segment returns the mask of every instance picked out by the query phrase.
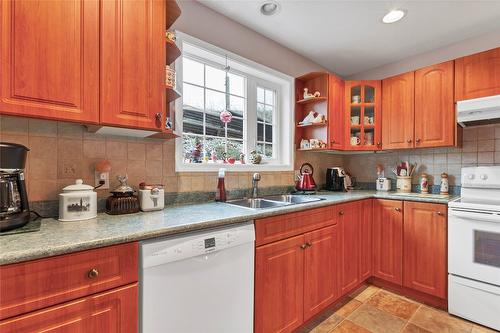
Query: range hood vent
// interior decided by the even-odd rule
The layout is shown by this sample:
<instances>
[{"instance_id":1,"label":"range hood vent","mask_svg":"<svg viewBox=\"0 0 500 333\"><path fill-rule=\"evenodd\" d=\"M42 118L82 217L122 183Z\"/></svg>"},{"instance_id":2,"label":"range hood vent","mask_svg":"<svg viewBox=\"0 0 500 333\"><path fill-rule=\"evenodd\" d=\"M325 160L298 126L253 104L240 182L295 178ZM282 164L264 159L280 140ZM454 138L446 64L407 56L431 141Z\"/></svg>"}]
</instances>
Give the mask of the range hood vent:
<instances>
[{"instance_id":1,"label":"range hood vent","mask_svg":"<svg viewBox=\"0 0 500 333\"><path fill-rule=\"evenodd\" d=\"M496 95L487 97L467 100L457 102L457 121L460 126L465 127L500 123L500 95Z\"/></svg>"}]
</instances>

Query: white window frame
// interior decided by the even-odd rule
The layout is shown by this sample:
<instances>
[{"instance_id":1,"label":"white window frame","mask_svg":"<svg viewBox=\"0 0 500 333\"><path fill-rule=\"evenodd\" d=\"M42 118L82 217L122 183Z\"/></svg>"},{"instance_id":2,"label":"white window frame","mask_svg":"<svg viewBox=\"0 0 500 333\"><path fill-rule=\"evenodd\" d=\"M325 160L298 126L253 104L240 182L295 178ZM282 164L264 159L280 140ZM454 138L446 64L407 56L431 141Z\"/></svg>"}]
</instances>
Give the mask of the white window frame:
<instances>
[{"instance_id":1,"label":"white window frame","mask_svg":"<svg viewBox=\"0 0 500 333\"><path fill-rule=\"evenodd\" d=\"M183 117L182 98L177 99L175 103L175 132L182 136L176 139L175 160L176 172L208 172L215 171L222 167L227 168L228 171L289 171L293 170L294 106L294 78L244 58L225 50L178 31L176 31L178 45L186 56L194 60L198 59L211 66L220 67L225 65L225 58L227 54L232 73L246 76L246 120L244 124L244 132L248 135L243 137L244 145L249 152L255 149L257 129L256 111L257 103L257 86L278 92L275 110L273 116L273 158L263 158L262 164L230 164L208 163L184 163L182 135ZM182 95L182 56L175 61L177 88ZM193 45L196 49L189 46Z\"/></svg>"}]
</instances>

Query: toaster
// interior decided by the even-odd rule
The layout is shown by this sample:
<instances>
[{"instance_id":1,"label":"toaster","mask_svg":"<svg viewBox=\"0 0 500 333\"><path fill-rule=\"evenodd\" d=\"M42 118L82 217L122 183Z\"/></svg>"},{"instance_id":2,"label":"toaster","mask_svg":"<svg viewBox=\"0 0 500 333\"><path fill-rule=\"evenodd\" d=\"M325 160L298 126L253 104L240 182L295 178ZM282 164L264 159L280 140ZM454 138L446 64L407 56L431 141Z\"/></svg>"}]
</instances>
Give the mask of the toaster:
<instances>
[{"instance_id":1,"label":"toaster","mask_svg":"<svg viewBox=\"0 0 500 333\"><path fill-rule=\"evenodd\" d=\"M388 178L378 178L376 181L376 190L379 191L390 191L391 189L391 180Z\"/></svg>"}]
</instances>

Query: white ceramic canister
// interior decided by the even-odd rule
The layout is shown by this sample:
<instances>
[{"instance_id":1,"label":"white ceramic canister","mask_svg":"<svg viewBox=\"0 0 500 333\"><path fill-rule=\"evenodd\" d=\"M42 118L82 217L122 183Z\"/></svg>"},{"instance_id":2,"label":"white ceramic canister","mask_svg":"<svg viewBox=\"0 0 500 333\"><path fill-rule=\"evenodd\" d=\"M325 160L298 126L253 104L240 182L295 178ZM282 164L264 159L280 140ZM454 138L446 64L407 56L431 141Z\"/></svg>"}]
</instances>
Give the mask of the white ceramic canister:
<instances>
[{"instance_id":1,"label":"white ceramic canister","mask_svg":"<svg viewBox=\"0 0 500 333\"><path fill-rule=\"evenodd\" d=\"M410 176L397 176L397 183L396 188L397 186L397 192L399 192L410 193L412 184L411 185L412 177Z\"/></svg>"},{"instance_id":2,"label":"white ceramic canister","mask_svg":"<svg viewBox=\"0 0 500 333\"><path fill-rule=\"evenodd\" d=\"M97 217L97 194L94 190L94 187L89 185L83 184L83 179L77 179L73 185L66 186L63 190L63 193L59 193L59 221L77 221L91 219Z\"/></svg>"},{"instance_id":3,"label":"white ceramic canister","mask_svg":"<svg viewBox=\"0 0 500 333\"><path fill-rule=\"evenodd\" d=\"M140 184L139 195L140 209L143 211L149 211L160 210L164 208L164 204L165 198L163 185L150 185Z\"/></svg>"}]
</instances>

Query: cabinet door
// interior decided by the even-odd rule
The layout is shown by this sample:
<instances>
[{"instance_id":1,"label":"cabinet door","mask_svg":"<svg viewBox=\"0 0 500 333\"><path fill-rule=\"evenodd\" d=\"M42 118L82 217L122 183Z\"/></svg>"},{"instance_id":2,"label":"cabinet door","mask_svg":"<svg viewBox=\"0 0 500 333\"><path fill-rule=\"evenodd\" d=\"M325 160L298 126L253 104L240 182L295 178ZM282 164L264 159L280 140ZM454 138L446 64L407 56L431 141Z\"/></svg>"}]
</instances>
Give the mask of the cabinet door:
<instances>
[{"instance_id":1,"label":"cabinet door","mask_svg":"<svg viewBox=\"0 0 500 333\"><path fill-rule=\"evenodd\" d=\"M304 272L304 322L312 317L330 304L338 297L337 276L337 247L338 243L337 238L337 225L335 225L305 234L305 239L307 247L305 251Z\"/></svg>"},{"instance_id":2,"label":"cabinet door","mask_svg":"<svg viewBox=\"0 0 500 333\"><path fill-rule=\"evenodd\" d=\"M372 231L373 209L373 199L369 199L360 202L360 207L361 211L360 215L359 228L360 238L359 249L360 253L359 258L359 268L360 282L369 278L372 274Z\"/></svg>"},{"instance_id":3,"label":"cabinet door","mask_svg":"<svg viewBox=\"0 0 500 333\"><path fill-rule=\"evenodd\" d=\"M328 109L329 135L330 149L335 149L340 150L344 148L344 94L345 84L343 80L331 74L329 76L329 85L328 90L329 92Z\"/></svg>"},{"instance_id":4,"label":"cabinet door","mask_svg":"<svg viewBox=\"0 0 500 333\"><path fill-rule=\"evenodd\" d=\"M138 331L138 297L137 284L127 286L55 306L21 316L11 318L0 322L0 331L4 333L54 332L84 332L133 333Z\"/></svg>"},{"instance_id":5,"label":"cabinet door","mask_svg":"<svg viewBox=\"0 0 500 333\"><path fill-rule=\"evenodd\" d=\"M303 297L304 275L304 256L305 244L304 235L294 237L256 248L255 295L255 316L254 329L255 333L291 332L303 323Z\"/></svg>"},{"instance_id":6,"label":"cabinet door","mask_svg":"<svg viewBox=\"0 0 500 333\"><path fill-rule=\"evenodd\" d=\"M426 147L434 147L453 146L455 142L456 119L454 99L453 95L454 89L454 80L453 61L451 61L419 69L415 73L415 147L419 148Z\"/></svg>"},{"instance_id":7,"label":"cabinet door","mask_svg":"<svg viewBox=\"0 0 500 333\"><path fill-rule=\"evenodd\" d=\"M385 200L375 199L373 207L373 221L372 230L373 252L373 275L384 280L401 285L402 279L403 221L403 205L401 201L391 200Z\"/></svg>"},{"instance_id":8,"label":"cabinet door","mask_svg":"<svg viewBox=\"0 0 500 333\"><path fill-rule=\"evenodd\" d=\"M436 204L409 202L405 202L404 207L404 251L403 266L404 286L442 298L446 298L447 290L447 206L440 204Z\"/></svg>"},{"instance_id":9,"label":"cabinet door","mask_svg":"<svg viewBox=\"0 0 500 333\"><path fill-rule=\"evenodd\" d=\"M1 1L0 22L1 29L0 60L0 113L43 118L95 123L99 120L99 3L95 1L41 1L18 0L14 1Z\"/></svg>"},{"instance_id":10,"label":"cabinet door","mask_svg":"<svg viewBox=\"0 0 500 333\"><path fill-rule=\"evenodd\" d=\"M458 101L495 95L500 94L500 48L496 48L491 50L483 52L460 58L455 60L455 101Z\"/></svg>"},{"instance_id":11,"label":"cabinet door","mask_svg":"<svg viewBox=\"0 0 500 333\"><path fill-rule=\"evenodd\" d=\"M338 223L339 227L340 249L340 265L339 270L340 278L340 294L344 295L350 291L360 283L359 276L359 266L360 234L359 230L360 210L359 202L355 202L339 205L338 210L339 221Z\"/></svg>"},{"instance_id":12,"label":"cabinet door","mask_svg":"<svg viewBox=\"0 0 500 333\"><path fill-rule=\"evenodd\" d=\"M116 0L116 1L101 1L101 89L100 118L102 124L137 128L161 130L164 122L165 100L165 1L149 0L132 1Z\"/></svg>"},{"instance_id":13,"label":"cabinet door","mask_svg":"<svg viewBox=\"0 0 500 333\"><path fill-rule=\"evenodd\" d=\"M383 112L382 119L382 144L384 149L391 149L412 148L414 145L414 97L415 93L414 88L414 72L410 72L389 78L382 81L382 108Z\"/></svg>"}]
</instances>

